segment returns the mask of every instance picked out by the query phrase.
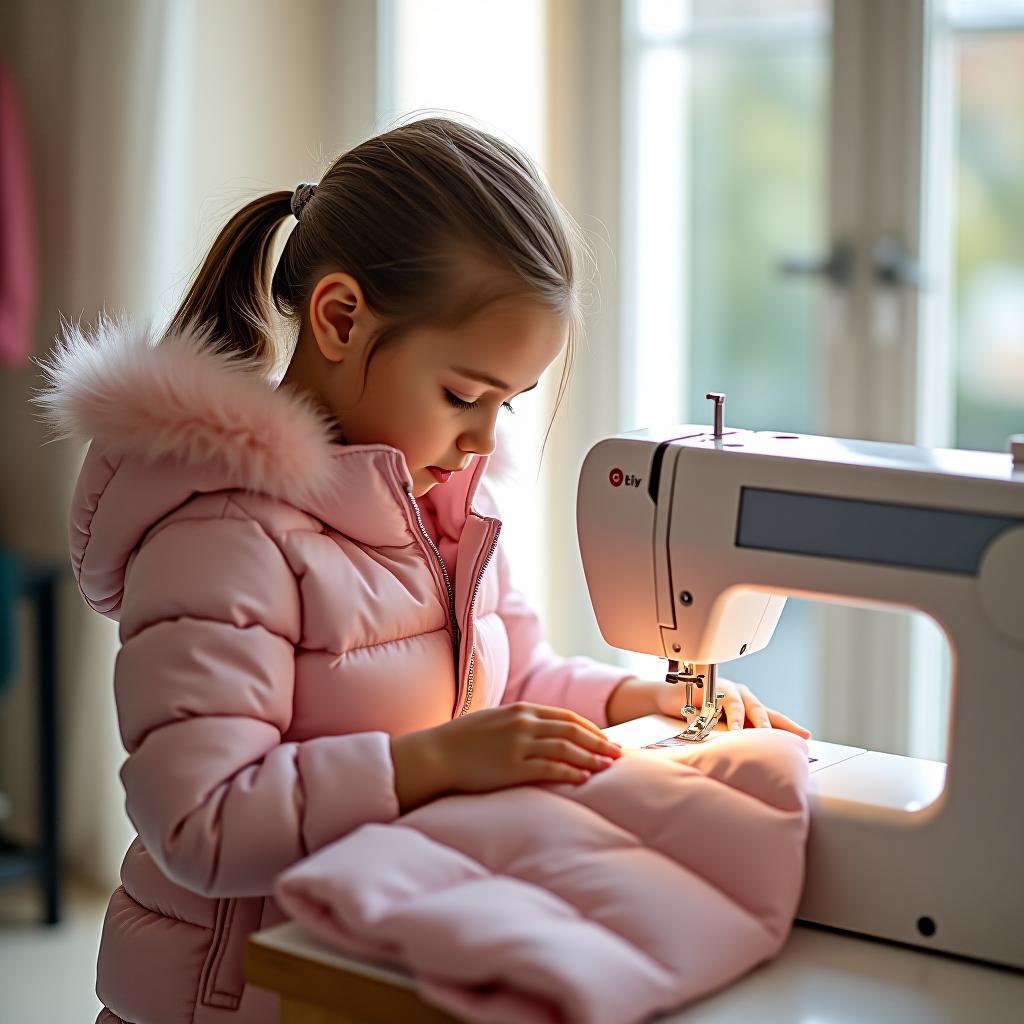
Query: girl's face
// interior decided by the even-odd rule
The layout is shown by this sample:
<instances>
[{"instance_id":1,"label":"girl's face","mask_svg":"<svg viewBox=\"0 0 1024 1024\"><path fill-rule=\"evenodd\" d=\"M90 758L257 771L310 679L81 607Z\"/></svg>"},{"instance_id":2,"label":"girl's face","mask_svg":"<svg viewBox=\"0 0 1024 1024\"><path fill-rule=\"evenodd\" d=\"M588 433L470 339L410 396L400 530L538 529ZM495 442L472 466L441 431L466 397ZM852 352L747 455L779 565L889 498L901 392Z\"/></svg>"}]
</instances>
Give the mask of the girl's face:
<instances>
[{"instance_id":1,"label":"girl's face","mask_svg":"<svg viewBox=\"0 0 1024 1024\"><path fill-rule=\"evenodd\" d=\"M459 326L414 328L373 355L362 390L362 357L373 326L364 307L362 319L350 308L348 325L339 322L340 312L324 302L324 324L312 319L313 332L324 326L324 339L317 338L318 353L327 358L328 373L321 362L316 391L338 424L350 444L384 443L403 451L412 479L414 496L419 497L441 482L431 469L458 471L469 467L472 455L489 455L494 449L497 418L516 396L537 386L541 373L557 358L567 339L567 323L537 303L519 298L499 299Z\"/></svg>"}]
</instances>

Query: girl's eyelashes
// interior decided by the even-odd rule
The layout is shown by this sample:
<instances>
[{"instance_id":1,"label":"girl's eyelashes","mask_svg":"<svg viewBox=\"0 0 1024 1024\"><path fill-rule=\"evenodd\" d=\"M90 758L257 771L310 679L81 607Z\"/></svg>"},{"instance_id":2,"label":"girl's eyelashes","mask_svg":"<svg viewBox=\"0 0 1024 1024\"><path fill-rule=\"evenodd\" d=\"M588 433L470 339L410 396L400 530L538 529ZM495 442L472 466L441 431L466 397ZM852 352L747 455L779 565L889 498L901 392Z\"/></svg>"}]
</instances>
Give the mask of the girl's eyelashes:
<instances>
[{"instance_id":1,"label":"girl's eyelashes","mask_svg":"<svg viewBox=\"0 0 1024 1024\"><path fill-rule=\"evenodd\" d=\"M457 408L464 409L469 409L478 407L479 401L468 402L446 389L443 390L449 403ZM516 412L509 402L503 402L502 407L511 413Z\"/></svg>"}]
</instances>

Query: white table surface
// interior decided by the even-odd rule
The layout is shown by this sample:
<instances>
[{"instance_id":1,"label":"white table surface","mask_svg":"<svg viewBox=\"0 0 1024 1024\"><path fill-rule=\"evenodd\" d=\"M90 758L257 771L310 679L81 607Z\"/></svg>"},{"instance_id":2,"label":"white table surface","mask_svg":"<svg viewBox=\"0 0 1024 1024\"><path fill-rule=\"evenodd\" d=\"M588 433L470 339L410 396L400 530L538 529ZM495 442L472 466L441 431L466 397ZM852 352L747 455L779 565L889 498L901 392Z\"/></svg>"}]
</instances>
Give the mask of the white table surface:
<instances>
[{"instance_id":1,"label":"white table surface","mask_svg":"<svg viewBox=\"0 0 1024 1024\"><path fill-rule=\"evenodd\" d=\"M686 1008L657 1019L660 1024L861 1024L1018 1024L1024 1020L1024 973L797 924L779 955L724 990ZM349 970L355 970L408 988L413 984L408 975L361 962L338 953L293 921L253 934L252 939L264 945Z\"/></svg>"}]
</instances>

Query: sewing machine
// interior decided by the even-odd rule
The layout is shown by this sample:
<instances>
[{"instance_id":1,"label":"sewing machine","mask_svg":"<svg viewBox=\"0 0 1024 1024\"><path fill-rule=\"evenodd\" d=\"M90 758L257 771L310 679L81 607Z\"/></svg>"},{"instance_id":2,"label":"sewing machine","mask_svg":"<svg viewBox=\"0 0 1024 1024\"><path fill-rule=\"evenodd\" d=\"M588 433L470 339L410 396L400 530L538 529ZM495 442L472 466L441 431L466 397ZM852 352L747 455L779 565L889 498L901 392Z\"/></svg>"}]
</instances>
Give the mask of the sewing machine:
<instances>
[{"instance_id":1,"label":"sewing machine","mask_svg":"<svg viewBox=\"0 0 1024 1024\"><path fill-rule=\"evenodd\" d=\"M811 810L806 882L797 917L805 921L1024 969L1024 438L1015 440L1008 455L724 428L723 395L712 393L715 425L622 433L595 444L584 461L578 487L577 526L584 571L601 634L610 645L668 659L668 680L678 684L687 722L652 715L629 724L634 746L661 746L714 740L722 708L715 682L718 665L763 649L770 642L787 595L922 611L944 630L952 655L952 699L947 764L810 740Z\"/></svg>"}]
</instances>

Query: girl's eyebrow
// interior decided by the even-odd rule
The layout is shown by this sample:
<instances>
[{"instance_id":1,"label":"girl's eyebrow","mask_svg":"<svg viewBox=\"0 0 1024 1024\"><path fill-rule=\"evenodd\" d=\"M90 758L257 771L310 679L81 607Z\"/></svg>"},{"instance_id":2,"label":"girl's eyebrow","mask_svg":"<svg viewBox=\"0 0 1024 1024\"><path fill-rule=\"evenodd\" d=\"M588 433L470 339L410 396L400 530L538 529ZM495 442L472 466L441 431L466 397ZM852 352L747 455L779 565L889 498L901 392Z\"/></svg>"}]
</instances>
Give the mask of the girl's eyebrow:
<instances>
[{"instance_id":1,"label":"girl's eyebrow","mask_svg":"<svg viewBox=\"0 0 1024 1024\"><path fill-rule=\"evenodd\" d=\"M465 377L504 391L508 391L512 389L505 383L483 372L471 370L463 368L453 367L453 372ZM529 387L518 393L523 394L538 387L539 381Z\"/></svg>"}]
</instances>

